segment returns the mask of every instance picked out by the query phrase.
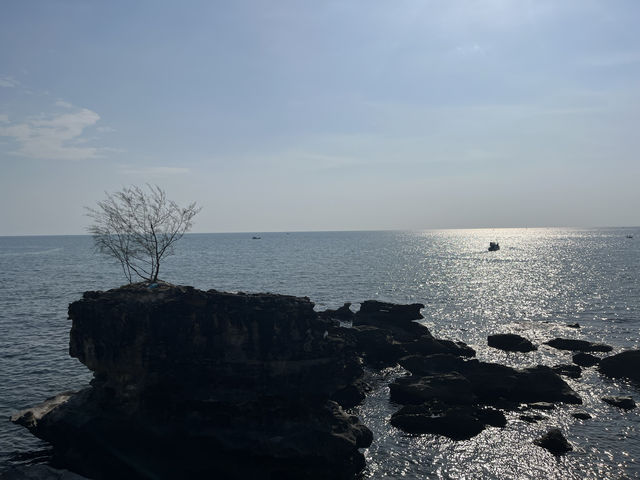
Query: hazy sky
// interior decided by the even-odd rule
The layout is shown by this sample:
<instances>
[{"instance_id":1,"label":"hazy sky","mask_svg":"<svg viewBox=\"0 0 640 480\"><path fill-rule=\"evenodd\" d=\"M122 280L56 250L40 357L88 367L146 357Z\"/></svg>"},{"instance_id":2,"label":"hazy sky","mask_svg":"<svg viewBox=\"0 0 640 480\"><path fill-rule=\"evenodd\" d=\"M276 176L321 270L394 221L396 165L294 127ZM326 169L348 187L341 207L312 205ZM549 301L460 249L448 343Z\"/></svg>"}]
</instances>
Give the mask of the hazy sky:
<instances>
[{"instance_id":1,"label":"hazy sky","mask_svg":"<svg viewBox=\"0 0 640 480\"><path fill-rule=\"evenodd\" d=\"M194 232L538 226L640 226L640 0L508 0L192 1L2 0L0 10L0 235L84 233L89 220L82 209L125 185L157 183L178 203L198 202L204 208L195 220Z\"/></svg>"}]
</instances>

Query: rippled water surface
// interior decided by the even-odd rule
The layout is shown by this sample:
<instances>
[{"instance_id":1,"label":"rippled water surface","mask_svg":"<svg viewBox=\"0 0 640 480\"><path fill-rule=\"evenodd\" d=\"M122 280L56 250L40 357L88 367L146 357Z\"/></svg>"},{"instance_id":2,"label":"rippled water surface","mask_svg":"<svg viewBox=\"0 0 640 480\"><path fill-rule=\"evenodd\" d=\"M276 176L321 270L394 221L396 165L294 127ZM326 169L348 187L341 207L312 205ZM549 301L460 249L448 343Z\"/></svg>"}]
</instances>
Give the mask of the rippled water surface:
<instances>
[{"instance_id":1,"label":"rippled water surface","mask_svg":"<svg viewBox=\"0 0 640 480\"><path fill-rule=\"evenodd\" d=\"M640 229L494 229L409 232L266 233L254 241L251 234L196 234L183 237L175 256L168 259L161 277L173 283L235 291L267 291L311 297L319 310L374 298L392 302L423 302L426 323L437 336L465 341L477 350L479 358L515 366L571 364L571 354L542 345L536 353L507 354L485 346L488 333L516 332L539 344L556 336L606 342L618 350L640 347ZM580 421L570 416L576 407L561 406L537 424L527 424L511 413L504 429L489 428L471 440L457 442L435 435L410 436L390 426L387 419L399 407L388 402L388 381L405 373L399 368L369 373L374 390L357 412L376 434L373 445L365 452L368 462L365 478L428 478L563 479L640 478L640 416L637 409L626 413L599 400L603 395L630 395L640 402L640 385L604 378L593 369L584 369L582 379L566 380L583 397L583 408L594 418ZM84 290L116 288L123 280L118 266L93 253L90 237L0 237L0 469L38 456L47 446L7 420L10 414L62 391L84 387L92 377L85 367L67 355L69 324L66 313L67 304L79 298ZM574 447L574 452L557 459L531 442L554 425L561 428ZM490 240L499 240L502 250L488 253L487 247ZM577 322L583 328L569 329L566 324Z\"/></svg>"}]
</instances>

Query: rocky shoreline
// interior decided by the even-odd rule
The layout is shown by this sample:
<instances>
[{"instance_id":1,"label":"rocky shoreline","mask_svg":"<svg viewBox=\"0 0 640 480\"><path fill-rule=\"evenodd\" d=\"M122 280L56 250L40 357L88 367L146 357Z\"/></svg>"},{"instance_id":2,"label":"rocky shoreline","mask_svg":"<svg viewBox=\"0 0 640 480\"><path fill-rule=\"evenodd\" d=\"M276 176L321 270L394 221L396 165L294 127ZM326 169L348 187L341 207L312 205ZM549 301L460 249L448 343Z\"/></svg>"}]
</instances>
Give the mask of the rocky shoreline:
<instances>
[{"instance_id":1,"label":"rocky shoreline","mask_svg":"<svg viewBox=\"0 0 640 480\"><path fill-rule=\"evenodd\" d=\"M464 343L436 338L419 321L422 304L400 305L365 300L355 314L348 303L336 310L316 312L310 299L272 294L236 294L164 284L137 284L103 292L89 292L68 307L71 321L70 353L95 373L90 387L79 392L66 392L13 416L12 420L53 445L52 466L67 469L90 478L196 478L215 475L219 478L353 478L365 466L362 450L375 441L371 432L350 409L364 400L367 391L363 368L379 369L400 364L409 373L390 384L390 400L401 408L389 419L393 426L411 434L437 433L456 440L470 438L488 427L505 427L505 411L523 411L522 419L537 420L528 410L552 409L556 402L579 405L582 401L561 376L579 377L582 369L598 365L600 372L611 377L622 376L638 380L640 350L600 358L585 352L607 353L612 349L606 345L563 339L546 342L551 347L575 351L574 364L517 369L475 359L475 351ZM538 348L522 337L498 334L487 339L490 346L523 355ZM535 443L559 455L570 450L570 445L558 430ZM633 399L602 399L621 408L634 408ZM23 478L7 471L1 479Z\"/></svg>"}]
</instances>

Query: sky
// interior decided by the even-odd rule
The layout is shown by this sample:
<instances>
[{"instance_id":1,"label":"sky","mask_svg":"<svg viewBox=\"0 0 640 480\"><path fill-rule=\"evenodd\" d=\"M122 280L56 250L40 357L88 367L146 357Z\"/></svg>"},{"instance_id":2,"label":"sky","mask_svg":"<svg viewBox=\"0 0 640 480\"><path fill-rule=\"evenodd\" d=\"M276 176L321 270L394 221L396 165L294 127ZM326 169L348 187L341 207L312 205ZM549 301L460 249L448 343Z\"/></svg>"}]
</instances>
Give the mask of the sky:
<instances>
[{"instance_id":1,"label":"sky","mask_svg":"<svg viewBox=\"0 0 640 480\"><path fill-rule=\"evenodd\" d=\"M127 185L157 184L180 205L194 201L203 208L194 221L193 232L356 230L640 225L640 2L634 0L352 0L348 1L284 0L184 1L2 0L0 7L0 235L84 234L90 222L84 209Z\"/></svg>"}]
</instances>

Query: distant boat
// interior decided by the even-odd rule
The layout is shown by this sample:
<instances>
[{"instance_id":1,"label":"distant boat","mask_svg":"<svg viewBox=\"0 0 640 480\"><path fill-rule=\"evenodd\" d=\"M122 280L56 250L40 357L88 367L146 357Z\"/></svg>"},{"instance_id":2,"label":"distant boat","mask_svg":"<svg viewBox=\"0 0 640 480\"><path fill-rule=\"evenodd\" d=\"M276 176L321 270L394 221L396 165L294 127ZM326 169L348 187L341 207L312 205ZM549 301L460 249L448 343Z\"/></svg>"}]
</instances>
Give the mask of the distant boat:
<instances>
[{"instance_id":1,"label":"distant boat","mask_svg":"<svg viewBox=\"0 0 640 480\"><path fill-rule=\"evenodd\" d=\"M500 249L499 243L497 242L490 242L490 244L488 250L489 251L496 251Z\"/></svg>"},{"instance_id":2,"label":"distant boat","mask_svg":"<svg viewBox=\"0 0 640 480\"><path fill-rule=\"evenodd\" d=\"M261 239L261 237L259 236L253 236L252 239L256 240L257 239Z\"/></svg>"},{"instance_id":3,"label":"distant boat","mask_svg":"<svg viewBox=\"0 0 640 480\"><path fill-rule=\"evenodd\" d=\"M633 238L633 235L626 235L626 238L631 239Z\"/></svg>"}]
</instances>

